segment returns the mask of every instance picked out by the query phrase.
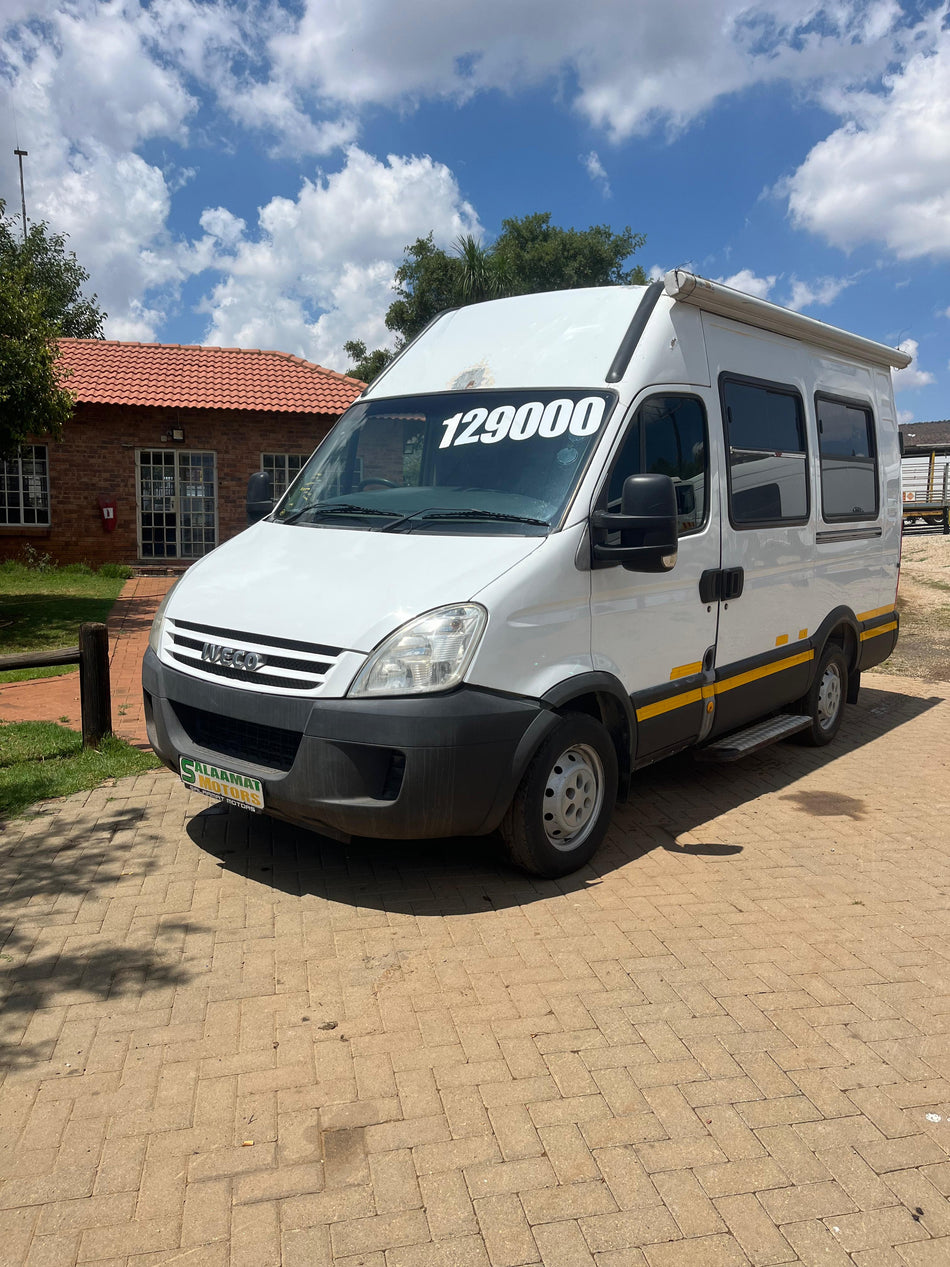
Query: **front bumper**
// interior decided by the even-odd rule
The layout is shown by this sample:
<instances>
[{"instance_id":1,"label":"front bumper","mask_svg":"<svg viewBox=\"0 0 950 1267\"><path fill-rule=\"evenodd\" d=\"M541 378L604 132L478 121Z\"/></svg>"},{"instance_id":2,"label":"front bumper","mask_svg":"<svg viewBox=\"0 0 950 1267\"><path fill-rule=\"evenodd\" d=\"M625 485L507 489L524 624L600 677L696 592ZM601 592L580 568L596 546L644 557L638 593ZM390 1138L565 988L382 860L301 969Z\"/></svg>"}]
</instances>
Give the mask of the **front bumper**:
<instances>
[{"instance_id":1,"label":"front bumper","mask_svg":"<svg viewBox=\"0 0 950 1267\"><path fill-rule=\"evenodd\" d=\"M533 753L556 720L556 715L537 701L501 695L470 686L446 694L383 700L341 699L315 700L259 694L197 679L166 666L149 649L142 664L148 739L161 759L177 773L181 756L193 757L262 780L267 814L337 837L361 836L403 839L485 834L497 828Z\"/></svg>"}]
</instances>

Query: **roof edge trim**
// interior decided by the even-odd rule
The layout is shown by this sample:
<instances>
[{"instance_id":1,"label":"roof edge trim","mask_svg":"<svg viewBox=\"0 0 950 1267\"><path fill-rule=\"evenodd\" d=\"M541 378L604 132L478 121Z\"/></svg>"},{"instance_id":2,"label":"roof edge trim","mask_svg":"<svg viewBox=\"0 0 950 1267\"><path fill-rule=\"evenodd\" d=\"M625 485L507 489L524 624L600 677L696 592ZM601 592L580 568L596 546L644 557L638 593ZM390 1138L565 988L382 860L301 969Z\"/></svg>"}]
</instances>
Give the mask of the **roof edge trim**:
<instances>
[{"instance_id":1,"label":"roof edge trim","mask_svg":"<svg viewBox=\"0 0 950 1267\"><path fill-rule=\"evenodd\" d=\"M664 288L667 295L677 301L687 303L718 316L729 318L832 351L856 356L879 365L902 369L911 364L912 357L906 353L732 288L680 269L673 269L664 276Z\"/></svg>"}]
</instances>

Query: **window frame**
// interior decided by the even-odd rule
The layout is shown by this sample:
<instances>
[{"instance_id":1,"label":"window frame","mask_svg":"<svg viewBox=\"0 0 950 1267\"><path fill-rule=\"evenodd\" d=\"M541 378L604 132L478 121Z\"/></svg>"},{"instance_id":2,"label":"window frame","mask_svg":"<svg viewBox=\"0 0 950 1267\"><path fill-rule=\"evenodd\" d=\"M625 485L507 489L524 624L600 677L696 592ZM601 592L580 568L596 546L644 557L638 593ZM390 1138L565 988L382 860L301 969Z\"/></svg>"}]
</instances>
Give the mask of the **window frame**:
<instances>
[{"instance_id":1,"label":"window frame","mask_svg":"<svg viewBox=\"0 0 950 1267\"><path fill-rule=\"evenodd\" d=\"M735 531L741 531L804 526L810 522L812 513L812 479L811 474L812 456L809 444L809 429L804 397L799 386L723 370L718 376L718 384L723 432L727 512L730 525ZM726 399L726 386L731 383L759 388L765 391L792 397L796 402L803 441L805 501L805 515L752 521L736 521L733 512L733 488L729 415Z\"/></svg>"},{"instance_id":2,"label":"window frame","mask_svg":"<svg viewBox=\"0 0 950 1267\"><path fill-rule=\"evenodd\" d=\"M698 534L706 529L710 520L710 490L711 466L709 412L705 401L697 392L672 390L651 390L649 394L642 397L631 411L622 429L618 443L607 467L604 480L595 503L598 508L609 509L609 492L615 468L624 449L632 428L636 427L638 432L639 464L641 472L645 462L646 430L640 423L641 408L658 397L675 397L679 399L694 401L699 407L702 417L704 437L704 469L705 491L702 520L693 528L678 533L678 539ZM619 532L608 534L607 541L619 540Z\"/></svg>"},{"instance_id":3,"label":"window frame","mask_svg":"<svg viewBox=\"0 0 950 1267\"><path fill-rule=\"evenodd\" d=\"M816 390L814 396L816 431L818 442L818 474L822 521L831 524L853 522L874 522L880 517L881 508L880 452L878 442L878 430L873 406L869 401L841 396L828 392ZM869 424L870 447L873 460L875 501L873 513L857 515L853 513L841 514L829 514L825 508L825 493L821 425L818 403L822 401L855 409L864 413Z\"/></svg>"},{"instance_id":4,"label":"window frame","mask_svg":"<svg viewBox=\"0 0 950 1267\"><path fill-rule=\"evenodd\" d=\"M303 454L287 452L260 452L260 472L271 474L273 499L276 504L291 486L310 457L313 451ZM274 476L274 470L265 465L265 458L279 458L283 460L285 468L286 481L282 489L278 493ZM299 458L300 463L296 471L291 474L287 466L289 458Z\"/></svg>"},{"instance_id":5,"label":"window frame","mask_svg":"<svg viewBox=\"0 0 950 1267\"><path fill-rule=\"evenodd\" d=\"M0 529L13 529L38 530L49 529L52 525L50 478L49 446L45 444L25 444L20 446L15 455L2 461L3 470L0 475L4 482L3 495L4 503L3 510L7 515L12 508L7 502L6 478L9 478L6 468L16 463L18 467L19 495L19 510L20 518L16 522L7 519L0 524ZM30 460L36 462L36 451L42 451L42 460L45 470L43 475L39 477L42 482L42 491L45 495L45 520L28 521L24 518L25 504L25 482L23 470L23 452L27 449L32 450L34 455Z\"/></svg>"}]
</instances>

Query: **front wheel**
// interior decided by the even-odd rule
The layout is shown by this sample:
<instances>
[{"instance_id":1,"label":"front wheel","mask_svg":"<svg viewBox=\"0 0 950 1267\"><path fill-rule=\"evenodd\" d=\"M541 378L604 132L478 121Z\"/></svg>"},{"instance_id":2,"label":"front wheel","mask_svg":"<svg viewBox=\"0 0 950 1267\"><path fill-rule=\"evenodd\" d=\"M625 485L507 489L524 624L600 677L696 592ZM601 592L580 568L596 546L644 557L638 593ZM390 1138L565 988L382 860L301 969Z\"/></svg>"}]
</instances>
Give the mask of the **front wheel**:
<instances>
[{"instance_id":1,"label":"front wheel","mask_svg":"<svg viewBox=\"0 0 950 1267\"><path fill-rule=\"evenodd\" d=\"M551 878L565 875L584 865L595 854L609 826L617 794L617 756L610 736L602 724L583 714L565 714L537 751L521 782L500 828L512 861L531 874Z\"/></svg>"},{"instance_id":2,"label":"front wheel","mask_svg":"<svg viewBox=\"0 0 950 1267\"><path fill-rule=\"evenodd\" d=\"M843 652L836 644L830 644L825 649L820 659L815 679L802 704L802 710L810 719L810 726L799 733L800 742L816 747L826 745L834 739L843 721L844 708L848 693L848 664Z\"/></svg>"}]
</instances>

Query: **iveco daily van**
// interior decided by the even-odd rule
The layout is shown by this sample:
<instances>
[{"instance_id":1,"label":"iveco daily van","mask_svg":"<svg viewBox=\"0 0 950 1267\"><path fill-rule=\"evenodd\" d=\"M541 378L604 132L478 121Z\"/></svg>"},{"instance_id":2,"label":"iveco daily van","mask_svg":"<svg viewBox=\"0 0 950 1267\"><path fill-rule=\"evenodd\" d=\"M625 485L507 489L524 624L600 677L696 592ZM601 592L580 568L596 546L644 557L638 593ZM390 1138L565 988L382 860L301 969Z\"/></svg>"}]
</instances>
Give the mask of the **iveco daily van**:
<instances>
[{"instance_id":1,"label":"iveco daily van","mask_svg":"<svg viewBox=\"0 0 950 1267\"><path fill-rule=\"evenodd\" d=\"M398 839L501 832L515 862L537 875L563 875L590 859L639 769L695 744L707 759L729 759L796 732L815 745L832 740L865 669L886 659L897 639L896 593L901 531L900 462L890 367L909 363L904 353L678 270L649 286L587 289L498 300L444 313L364 392L311 457L275 509L264 496L263 519L189 568L156 615L143 671L149 737L157 753L191 788L343 840L353 835Z\"/></svg>"}]
</instances>

